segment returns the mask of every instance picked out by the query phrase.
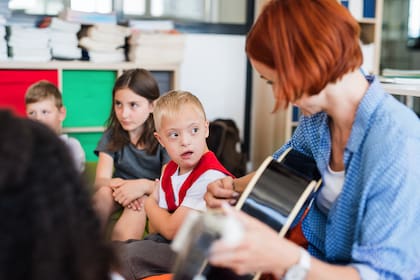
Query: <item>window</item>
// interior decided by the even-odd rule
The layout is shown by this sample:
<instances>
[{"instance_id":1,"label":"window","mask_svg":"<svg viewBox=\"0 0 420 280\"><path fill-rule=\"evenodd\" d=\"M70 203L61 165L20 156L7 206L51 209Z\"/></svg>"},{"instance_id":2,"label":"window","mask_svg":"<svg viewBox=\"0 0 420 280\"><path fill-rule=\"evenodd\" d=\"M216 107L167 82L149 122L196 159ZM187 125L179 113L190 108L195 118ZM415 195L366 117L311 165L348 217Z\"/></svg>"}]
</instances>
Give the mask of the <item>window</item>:
<instances>
[{"instance_id":1,"label":"window","mask_svg":"<svg viewBox=\"0 0 420 280\"><path fill-rule=\"evenodd\" d=\"M146 0L124 0L123 3L123 13L127 15L137 15L142 16L146 14ZM162 1L158 0L156 1L160 2Z\"/></svg>"},{"instance_id":2,"label":"window","mask_svg":"<svg viewBox=\"0 0 420 280\"><path fill-rule=\"evenodd\" d=\"M47 1L43 0L9 0L9 9L14 10L21 10L28 14L33 14L37 15L41 14L50 15L55 15L64 9L64 5L63 0L51 0Z\"/></svg>"},{"instance_id":3,"label":"window","mask_svg":"<svg viewBox=\"0 0 420 280\"><path fill-rule=\"evenodd\" d=\"M87 12L110 13L112 12L112 0L70 0L70 8L78 11Z\"/></svg>"},{"instance_id":4,"label":"window","mask_svg":"<svg viewBox=\"0 0 420 280\"><path fill-rule=\"evenodd\" d=\"M408 25L408 36L412 38L415 38L420 37L420 0L410 0L409 12Z\"/></svg>"},{"instance_id":5,"label":"window","mask_svg":"<svg viewBox=\"0 0 420 280\"><path fill-rule=\"evenodd\" d=\"M127 22L134 19L154 19L171 20L175 23L175 27L185 32L221 33L230 34L245 34L251 25L253 20L254 8L254 0L9 0L9 9L13 11L12 16L16 14L31 15L56 15L65 9L70 8L77 11L86 12L106 13L115 12L119 22Z\"/></svg>"},{"instance_id":6,"label":"window","mask_svg":"<svg viewBox=\"0 0 420 280\"><path fill-rule=\"evenodd\" d=\"M408 27L408 33L407 46L410 48L416 49L420 49L420 0L410 0L409 5Z\"/></svg>"}]
</instances>

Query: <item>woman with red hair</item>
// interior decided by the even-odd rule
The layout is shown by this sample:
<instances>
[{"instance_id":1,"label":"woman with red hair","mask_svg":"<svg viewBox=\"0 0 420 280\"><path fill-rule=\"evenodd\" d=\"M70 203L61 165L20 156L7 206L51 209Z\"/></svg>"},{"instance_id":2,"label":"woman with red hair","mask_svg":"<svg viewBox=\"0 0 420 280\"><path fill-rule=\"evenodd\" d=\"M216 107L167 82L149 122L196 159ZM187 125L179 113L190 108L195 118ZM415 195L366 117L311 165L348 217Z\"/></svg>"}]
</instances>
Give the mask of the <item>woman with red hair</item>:
<instances>
[{"instance_id":1,"label":"woman with red hair","mask_svg":"<svg viewBox=\"0 0 420 280\"><path fill-rule=\"evenodd\" d=\"M287 148L292 148L314 159L321 175L323 183L316 194L314 202L298 226L303 247L283 237L266 225L255 219L226 207L226 211L240 219L245 227L244 236L239 245L233 247L219 240L211 248L210 263L217 266L229 268L239 274L258 272L275 274L276 278L301 279L420 279L420 243L418 239L418 226L420 222L420 171L420 121L416 115L383 90L377 78L364 74L360 69L362 62L362 55L359 43L359 27L357 22L337 0L273 0L266 5L247 37L246 52L254 68L268 84L272 85L275 101L274 111L292 103L300 108L303 115L298 126L291 139L272 156L277 159ZM207 207L218 208L226 202L234 204L253 174L238 179L224 178L209 184L206 196Z\"/></svg>"}]
</instances>

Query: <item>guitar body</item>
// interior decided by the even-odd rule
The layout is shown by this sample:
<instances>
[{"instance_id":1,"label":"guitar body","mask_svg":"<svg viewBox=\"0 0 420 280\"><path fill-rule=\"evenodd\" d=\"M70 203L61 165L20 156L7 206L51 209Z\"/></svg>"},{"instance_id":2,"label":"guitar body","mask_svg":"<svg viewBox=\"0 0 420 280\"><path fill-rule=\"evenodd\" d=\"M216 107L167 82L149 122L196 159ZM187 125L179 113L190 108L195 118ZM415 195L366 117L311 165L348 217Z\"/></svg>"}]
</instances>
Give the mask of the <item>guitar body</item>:
<instances>
[{"instance_id":1,"label":"guitar body","mask_svg":"<svg viewBox=\"0 0 420 280\"><path fill-rule=\"evenodd\" d=\"M254 217L268 225L280 234L280 236L284 236L294 221L300 209L305 208L309 204L311 196L321 184L320 175L314 161L308 157L294 150L289 149L276 161L270 156L261 164L256 173L244 191L236 204L236 208Z\"/></svg>"},{"instance_id":2,"label":"guitar body","mask_svg":"<svg viewBox=\"0 0 420 280\"><path fill-rule=\"evenodd\" d=\"M309 207L315 192L321 184L321 178L315 163L312 159L294 150L290 149L281 155L278 161L269 156L260 166L239 199L235 207L240 210L252 216L266 224L279 233L280 236L284 237L289 229L297 222L297 218L302 209ZM270 279L268 275L260 276L262 274L238 276L228 269L224 269L213 267L204 262L200 268L190 269L185 269L189 260L183 259L184 267L178 262L174 275L175 280L181 279L186 280L192 279L197 275L202 275L208 280L233 279L247 280L254 279ZM207 256L210 243L204 246L197 243L192 247L201 249L203 259ZM220 233L219 236L214 235L212 239L215 240L221 237ZM176 276L183 274L182 278ZM202 250L205 246L207 251Z\"/></svg>"},{"instance_id":3,"label":"guitar body","mask_svg":"<svg viewBox=\"0 0 420 280\"><path fill-rule=\"evenodd\" d=\"M279 236L285 237L286 233L296 222L301 209L309 208L313 195L321 184L321 177L317 168L315 161L303 154L292 149L288 149L280 157L277 162L270 156L263 162L239 199L236 208L254 217L263 222L279 233ZM256 280L264 278L269 279L270 275L262 275L258 272L252 279Z\"/></svg>"}]
</instances>

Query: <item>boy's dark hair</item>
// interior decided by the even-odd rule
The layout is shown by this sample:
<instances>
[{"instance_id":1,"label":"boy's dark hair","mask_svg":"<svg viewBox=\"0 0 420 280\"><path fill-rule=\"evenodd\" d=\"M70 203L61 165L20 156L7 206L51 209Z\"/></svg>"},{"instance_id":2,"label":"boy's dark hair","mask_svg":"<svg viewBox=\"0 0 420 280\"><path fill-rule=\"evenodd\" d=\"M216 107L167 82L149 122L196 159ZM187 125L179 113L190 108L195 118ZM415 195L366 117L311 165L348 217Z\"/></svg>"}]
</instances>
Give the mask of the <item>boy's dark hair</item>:
<instances>
[{"instance_id":1,"label":"boy's dark hair","mask_svg":"<svg viewBox=\"0 0 420 280\"><path fill-rule=\"evenodd\" d=\"M80 174L71 163L72 159L66 146L53 132L41 123L27 119L14 117L9 111L0 111L0 213L2 214L0 236L0 279L58 279L99 280L108 279L112 265L115 261L113 252L105 242L100 231L100 224L91 204L90 196Z\"/></svg>"},{"instance_id":2,"label":"boy's dark hair","mask_svg":"<svg viewBox=\"0 0 420 280\"><path fill-rule=\"evenodd\" d=\"M127 88L131 90L136 94L145 98L151 103L158 98L159 98L160 94L158 83L150 72L144 69L131 69L126 71L116 80L112 94L113 101L114 101L116 91ZM114 102L112 103L111 113L107 121L108 128L111 132L111 140L108 147L112 151L118 151L124 146L130 143L129 135L122 127L117 118L114 108ZM137 145L143 145L147 153L152 154L156 153L158 145L158 142L154 136L155 127L154 126L153 114L150 114L148 119L145 122L143 131L138 141Z\"/></svg>"},{"instance_id":3,"label":"boy's dark hair","mask_svg":"<svg viewBox=\"0 0 420 280\"><path fill-rule=\"evenodd\" d=\"M31 85L27 90L25 96L25 105L30 104L45 100L46 99L54 99L55 105L58 109L59 108L63 107L62 95L60 91L55 85L48 81L44 80L42 80Z\"/></svg>"}]
</instances>

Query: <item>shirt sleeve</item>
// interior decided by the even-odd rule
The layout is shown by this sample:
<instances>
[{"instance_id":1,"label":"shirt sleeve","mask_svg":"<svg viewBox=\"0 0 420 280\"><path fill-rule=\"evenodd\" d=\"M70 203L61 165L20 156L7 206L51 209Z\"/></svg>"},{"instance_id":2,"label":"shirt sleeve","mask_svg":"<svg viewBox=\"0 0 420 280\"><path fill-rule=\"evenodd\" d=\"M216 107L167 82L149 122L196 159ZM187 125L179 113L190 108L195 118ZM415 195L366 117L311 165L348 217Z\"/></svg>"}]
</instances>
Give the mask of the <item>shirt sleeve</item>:
<instances>
[{"instance_id":1,"label":"shirt sleeve","mask_svg":"<svg viewBox=\"0 0 420 280\"><path fill-rule=\"evenodd\" d=\"M207 190L207 185L212 182L216 180L221 178L226 177L226 174L216 170L208 170L200 176L187 192L185 197L181 205L193 209L200 211L206 211L206 204L204 198L204 196Z\"/></svg>"},{"instance_id":2,"label":"shirt sleeve","mask_svg":"<svg viewBox=\"0 0 420 280\"><path fill-rule=\"evenodd\" d=\"M110 155L111 156L113 156L113 153L109 151L107 147L109 142L110 142L111 136L111 132L108 130L104 132L95 149L94 152L96 156L99 156L99 152L104 152Z\"/></svg>"},{"instance_id":3,"label":"shirt sleeve","mask_svg":"<svg viewBox=\"0 0 420 280\"><path fill-rule=\"evenodd\" d=\"M292 148L297 151L298 151L307 155L310 155L311 153L307 144L305 137L305 133L304 133L306 124L307 125L311 125L309 126L314 127L312 123L314 118L318 118L318 116L314 116L316 117L301 117L299 124L290 139L272 155L274 159L278 159L288 148ZM312 127L310 130L314 130Z\"/></svg>"},{"instance_id":4,"label":"shirt sleeve","mask_svg":"<svg viewBox=\"0 0 420 280\"><path fill-rule=\"evenodd\" d=\"M159 199L158 203L159 207L164 209L168 209L167 202L166 203L165 192L163 190L162 185L161 187L162 182L160 179L159 186Z\"/></svg>"},{"instance_id":5,"label":"shirt sleeve","mask_svg":"<svg viewBox=\"0 0 420 280\"><path fill-rule=\"evenodd\" d=\"M420 275L420 245L418 241L420 220L420 193L418 189L420 178L419 168L420 164L420 141L406 138L400 142L395 135L394 140L400 144L390 146L384 141L369 151L376 153L374 158L366 158L364 169L370 170L370 179L367 183L368 190L366 197L368 207L358 214L363 217L358 240L353 246L352 257L362 279L418 279ZM372 270L376 271L378 277L372 278ZM370 269L359 265L364 264L369 265ZM386 157L378 155L381 150Z\"/></svg>"},{"instance_id":6,"label":"shirt sleeve","mask_svg":"<svg viewBox=\"0 0 420 280\"><path fill-rule=\"evenodd\" d=\"M75 162L77 170L79 170L79 172L83 172L85 168L85 164L86 160L85 153L79 141L75 138L69 138L69 143L71 148L73 158Z\"/></svg>"}]
</instances>

